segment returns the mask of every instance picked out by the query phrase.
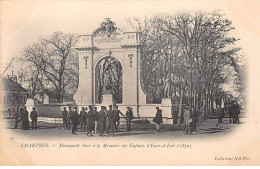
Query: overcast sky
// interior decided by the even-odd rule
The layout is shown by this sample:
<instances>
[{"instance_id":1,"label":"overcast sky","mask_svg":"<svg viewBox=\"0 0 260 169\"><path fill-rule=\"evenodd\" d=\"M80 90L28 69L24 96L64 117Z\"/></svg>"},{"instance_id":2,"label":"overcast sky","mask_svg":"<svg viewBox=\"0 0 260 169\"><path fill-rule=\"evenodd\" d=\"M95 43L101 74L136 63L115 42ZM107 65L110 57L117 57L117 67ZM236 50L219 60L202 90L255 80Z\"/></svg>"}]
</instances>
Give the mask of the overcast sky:
<instances>
[{"instance_id":1,"label":"overcast sky","mask_svg":"<svg viewBox=\"0 0 260 169\"><path fill-rule=\"evenodd\" d=\"M254 32L260 37L260 33L255 30L251 30L254 26L248 27L249 20L254 20L253 24L259 27L259 22L255 21L255 16L246 11L247 6L242 3L231 4L224 1L146 1L142 2L134 1L80 1L26 1L4 1L1 1L1 68L5 66L10 60L10 58L20 55L20 51L37 40L38 36L43 36L50 35L52 32L57 31L70 32L80 34L91 34L100 24L106 17L110 17L112 21L115 21L117 26L127 29L126 17L137 17L142 19L147 15L157 12L175 12L204 10L206 11L221 10L226 14L228 18L232 20L236 28L235 34L242 40L237 44L242 47L246 46L250 48L247 44L253 41L260 40L255 37ZM245 11L247 12L245 16Z\"/></svg>"}]
</instances>

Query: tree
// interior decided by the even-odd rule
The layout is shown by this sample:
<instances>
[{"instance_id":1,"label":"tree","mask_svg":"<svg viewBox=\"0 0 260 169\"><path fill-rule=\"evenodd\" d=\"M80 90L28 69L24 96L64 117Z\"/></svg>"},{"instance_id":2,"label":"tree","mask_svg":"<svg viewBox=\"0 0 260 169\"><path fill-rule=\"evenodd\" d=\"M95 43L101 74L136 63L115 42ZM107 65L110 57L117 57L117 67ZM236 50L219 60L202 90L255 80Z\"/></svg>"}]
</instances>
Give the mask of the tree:
<instances>
[{"instance_id":1,"label":"tree","mask_svg":"<svg viewBox=\"0 0 260 169\"><path fill-rule=\"evenodd\" d=\"M58 103L62 102L65 94L65 88L73 85L77 88L75 84L78 80L78 63L76 54L74 50L74 46L76 45L77 41L77 37L73 34L65 34L61 32L54 32L50 37L46 38L39 38L38 42L30 46L23 51L22 52L22 60L27 63L29 63L33 71L36 72L36 79L40 80L40 85L46 87L44 88L48 90L54 94L56 99Z\"/></svg>"},{"instance_id":2,"label":"tree","mask_svg":"<svg viewBox=\"0 0 260 169\"><path fill-rule=\"evenodd\" d=\"M8 70L8 69L12 67L13 63L14 62L16 58L14 56L14 59L13 57L9 63L7 63L7 65L4 69L1 75L4 76L5 74Z\"/></svg>"},{"instance_id":3,"label":"tree","mask_svg":"<svg viewBox=\"0 0 260 169\"><path fill-rule=\"evenodd\" d=\"M224 15L217 12L206 13L200 12L195 13L165 14L160 13L145 19L144 24L140 24L138 20L138 29L142 35L142 74L143 72L142 81L146 93L153 92L158 98L158 93L162 93L159 97L170 97L174 103L181 104L188 104L196 109L204 108L204 113L213 113L214 104L218 103L225 94L222 88L223 84L227 83L228 78L231 74L240 77L238 72L242 70L236 61L238 52L242 49L235 47L235 43L238 39L230 36L229 32L233 30L232 22L224 17ZM182 107L180 104L178 117L181 117Z\"/></svg>"}]
</instances>

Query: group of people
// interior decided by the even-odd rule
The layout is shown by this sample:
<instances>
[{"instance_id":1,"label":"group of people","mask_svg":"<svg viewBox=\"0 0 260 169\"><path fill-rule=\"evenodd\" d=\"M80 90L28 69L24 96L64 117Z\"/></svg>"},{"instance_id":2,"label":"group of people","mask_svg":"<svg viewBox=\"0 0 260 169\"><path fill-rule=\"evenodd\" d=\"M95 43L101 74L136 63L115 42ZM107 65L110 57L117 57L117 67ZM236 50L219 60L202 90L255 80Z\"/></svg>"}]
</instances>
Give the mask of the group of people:
<instances>
[{"instance_id":1,"label":"group of people","mask_svg":"<svg viewBox=\"0 0 260 169\"><path fill-rule=\"evenodd\" d=\"M184 110L183 117L184 122L183 120L184 127L183 130L184 130L184 134L189 135L193 134L192 133L192 132L196 132L197 128L197 121L199 113L202 110L196 110L192 107L191 109L189 105L186 105Z\"/></svg>"},{"instance_id":2,"label":"group of people","mask_svg":"<svg viewBox=\"0 0 260 169\"><path fill-rule=\"evenodd\" d=\"M240 108L239 104L234 100L229 103L230 104L225 104L224 111L219 104L218 106L217 104L216 114L217 112L218 118L218 122L216 126L218 126L219 123L222 123L222 118L224 118L225 114L225 112L229 114L229 117L230 123L239 124L240 122L239 120Z\"/></svg>"},{"instance_id":3,"label":"group of people","mask_svg":"<svg viewBox=\"0 0 260 169\"><path fill-rule=\"evenodd\" d=\"M63 112L62 110L63 125L64 129L71 129L72 133L72 134L76 134L77 128L78 130L78 125L80 125L79 130L80 128L80 132L85 132L89 136L93 136L94 132L95 134L99 133L99 136L103 136L104 132L106 131L108 137L112 134L112 137L117 130L118 132L118 127L120 124L120 115L127 118L126 119L127 131L131 131L131 120L134 118L132 109L131 107L127 107L127 111L125 115L118 109L118 106L114 106L114 110L112 105L109 105L109 109L107 110L106 106L101 106L101 110L97 112L97 107L94 107L90 105L90 106L86 107L82 107L80 112L78 114L78 109L79 108L75 107L72 109L70 106L68 112L65 106Z\"/></svg>"},{"instance_id":4,"label":"group of people","mask_svg":"<svg viewBox=\"0 0 260 169\"><path fill-rule=\"evenodd\" d=\"M125 115L119 110L117 105L114 106L110 105L108 111L105 106L101 106L101 110L98 112L97 107L91 106L85 107L81 107L81 110L78 114L78 107L74 107L72 111L72 107L69 107L69 111L65 106L62 111L63 127L64 129L71 130L72 134L76 134L76 131L85 132L88 136L92 136L99 133L99 136L103 136L105 131L107 134L107 136L114 135L114 133L118 131L118 128L120 124L120 118L125 116L126 122L126 131L131 131L131 122L134 118L133 112L131 107L127 107L127 111L126 111ZM13 117L15 121L14 128L17 129L17 127L20 122L22 123L21 128L22 129L26 130L30 129L29 122L29 117L31 118L31 129L36 129L37 127L38 114L33 107L30 116L27 110L26 106L18 108L16 112L14 108L10 109L10 113ZM151 123L155 125L157 132L159 132L161 127L159 126L162 122L162 110L156 107L157 112Z\"/></svg>"},{"instance_id":5,"label":"group of people","mask_svg":"<svg viewBox=\"0 0 260 169\"><path fill-rule=\"evenodd\" d=\"M228 104L228 108L226 105L224 109L221 108L220 104L218 104L216 108L216 112L218 119L218 121L215 127L217 127L221 122L222 124L222 120L225 116L225 112L229 114L230 123L238 124L239 122L240 107L238 103L235 101L233 101ZM185 109L183 115L184 122L184 126L183 130L185 131L185 134L189 135L193 133L191 132L196 132L197 126L197 121L199 114L204 110L195 110L194 108L190 108L190 106L186 104Z\"/></svg>"},{"instance_id":6,"label":"group of people","mask_svg":"<svg viewBox=\"0 0 260 169\"><path fill-rule=\"evenodd\" d=\"M68 112L66 107L64 107L62 112L63 126L64 129L72 130L72 134L76 134L79 125L80 132L86 132L87 136L92 136L99 133L99 136L103 136L104 132L106 132L107 136L114 135L114 133L118 131L118 127L120 124L120 116L126 117L126 130L129 131L131 130L131 122L134 117L133 112L131 107L127 107L127 110L125 115L119 110L117 105L114 106L110 105L108 111L105 106L101 106L101 110L98 112L97 107L91 106L86 107L82 107L80 112L78 114L78 107L73 107L75 108L69 107ZM226 104L223 110L220 105L217 105L216 112L218 117L218 121L216 127L222 122L222 118L224 118L226 112L229 114L230 123L234 123L235 124L239 123L240 105L235 101L233 101L228 104ZM184 111L183 116L183 120L185 134L189 135L196 131L197 127L197 120L201 110L196 110L188 105L186 105ZM29 123L29 119L28 112L26 106L20 107L16 112L13 106L9 113L13 115L15 121L14 128L17 129L18 123L22 122L21 129L27 130L30 128ZM160 132L161 128L162 118L162 110L156 107L157 112L151 123L155 125L157 132ZM37 120L38 114L33 107L30 114L31 122L31 129L37 129Z\"/></svg>"},{"instance_id":7,"label":"group of people","mask_svg":"<svg viewBox=\"0 0 260 169\"><path fill-rule=\"evenodd\" d=\"M21 107L15 111L15 108L12 108L11 112L13 113L14 121L15 119L15 124L14 128L17 129L17 127L20 121L21 123L22 121L22 125L21 129L28 130L30 128L29 123L29 119L28 112L26 106L22 107ZM32 108L32 110L30 114L30 117L32 121L31 126L32 129L36 129L37 127L37 120L38 114L35 110L35 108Z\"/></svg>"}]
</instances>

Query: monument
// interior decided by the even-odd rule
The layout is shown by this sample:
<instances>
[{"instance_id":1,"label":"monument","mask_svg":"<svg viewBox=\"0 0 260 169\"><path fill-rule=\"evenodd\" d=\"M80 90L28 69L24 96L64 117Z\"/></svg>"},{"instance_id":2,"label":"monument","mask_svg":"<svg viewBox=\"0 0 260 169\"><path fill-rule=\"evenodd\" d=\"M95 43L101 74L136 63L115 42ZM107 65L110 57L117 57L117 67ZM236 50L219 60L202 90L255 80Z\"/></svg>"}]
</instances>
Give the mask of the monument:
<instances>
[{"instance_id":1,"label":"monument","mask_svg":"<svg viewBox=\"0 0 260 169\"><path fill-rule=\"evenodd\" d=\"M78 53L79 61L79 82L78 89L74 96L74 100L78 106L94 105L98 107L102 105L117 104L122 111L124 112L128 106L132 107L136 118L138 116L145 117L149 116L151 117L155 115L155 107L159 106L163 109L165 109L163 116L171 118L171 106L166 100L167 105L155 104L146 104L146 96L140 84L141 78L141 51L140 32L123 32L121 29L117 28L115 23L110 20L110 18L106 18L104 22L101 23L100 27L95 30L91 35L80 35L76 49ZM167 110L163 107L166 106Z\"/></svg>"}]
</instances>

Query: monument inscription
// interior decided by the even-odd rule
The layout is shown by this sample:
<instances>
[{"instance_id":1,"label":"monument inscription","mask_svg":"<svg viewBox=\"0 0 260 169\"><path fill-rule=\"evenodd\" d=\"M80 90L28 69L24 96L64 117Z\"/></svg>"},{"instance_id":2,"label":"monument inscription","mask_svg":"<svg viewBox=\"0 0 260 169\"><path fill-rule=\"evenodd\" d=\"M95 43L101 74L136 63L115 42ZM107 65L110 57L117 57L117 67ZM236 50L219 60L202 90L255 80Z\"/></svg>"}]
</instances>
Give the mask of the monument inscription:
<instances>
[{"instance_id":1,"label":"monument inscription","mask_svg":"<svg viewBox=\"0 0 260 169\"><path fill-rule=\"evenodd\" d=\"M101 37L103 38L94 39L94 42L97 43L114 43L123 42L121 41L125 38L119 37L121 38L115 37Z\"/></svg>"}]
</instances>

